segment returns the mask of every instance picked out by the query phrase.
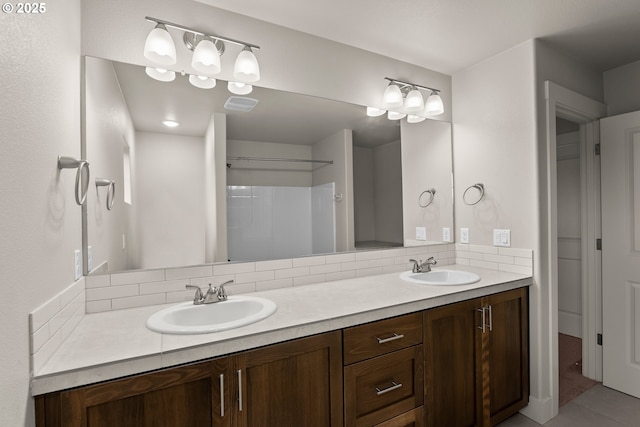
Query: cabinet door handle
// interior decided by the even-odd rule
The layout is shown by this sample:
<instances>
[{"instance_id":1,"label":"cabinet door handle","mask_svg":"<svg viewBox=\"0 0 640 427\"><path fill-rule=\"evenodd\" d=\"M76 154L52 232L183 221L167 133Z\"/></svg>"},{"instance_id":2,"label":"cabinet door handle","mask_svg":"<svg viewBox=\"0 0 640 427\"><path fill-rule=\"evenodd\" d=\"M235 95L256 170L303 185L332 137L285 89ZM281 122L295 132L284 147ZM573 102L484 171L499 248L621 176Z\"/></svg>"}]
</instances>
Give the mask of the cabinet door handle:
<instances>
[{"instance_id":1,"label":"cabinet door handle","mask_svg":"<svg viewBox=\"0 0 640 427\"><path fill-rule=\"evenodd\" d=\"M490 305L488 306L489 316L489 331L492 331L492 306Z\"/></svg>"},{"instance_id":2,"label":"cabinet door handle","mask_svg":"<svg viewBox=\"0 0 640 427\"><path fill-rule=\"evenodd\" d=\"M483 334L485 333L486 329L486 319L485 308L483 307L476 310L479 312L481 312L481 326L478 326L478 329L481 329Z\"/></svg>"},{"instance_id":3,"label":"cabinet door handle","mask_svg":"<svg viewBox=\"0 0 640 427\"><path fill-rule=\"evenodd\" d=\"M242 394L243 396L242 385L242 370L237 370L238 380L238 393L239 411L243 411L243 401Z\"/></svg>"},{"instance_id":4,"label":"cabinet door handle","mask_svg":"<svg viewBox=\"0 0 640 427\"><path fill-rule=\"evenodd\" d=\"M219 376L220 396L220 417L224 417L225 410L224 403L224 374L220 374Z\"/></svg>"},{"instance_id":5,"label":"cabinet door handle","mask_svg":"<svg viewBox=\"0 0 640 427\"><path fill-rule=\"evenodd\" d=\"M403 385L402 383L396 383L396 382L392 380L391 382L391 386L388 387L383 389L376 387L376 394L379 396L397 389L401 388Z\"/></svg>"},{"instance_id":6,"label":"cabinet door handle","mask_svg":"<svg viewBox=\"0 0 640 427\"><path fill-rule=\"evenodd\" d=\"M402 334L392 333L394 334L390 337L386 338L382 338L376 337L378 344L382 344L397 340L404 338L404 335Z\"/></svg>"}]
</instances>

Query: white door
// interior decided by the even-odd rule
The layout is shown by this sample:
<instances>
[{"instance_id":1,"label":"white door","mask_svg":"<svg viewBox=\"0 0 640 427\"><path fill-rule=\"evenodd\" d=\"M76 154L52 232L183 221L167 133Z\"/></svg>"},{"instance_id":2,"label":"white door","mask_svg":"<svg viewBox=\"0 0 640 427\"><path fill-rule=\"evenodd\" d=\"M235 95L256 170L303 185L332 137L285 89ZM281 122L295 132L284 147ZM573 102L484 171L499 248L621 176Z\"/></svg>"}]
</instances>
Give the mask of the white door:
<instances>
[{"instance_id":1,"label":"white door","mask_svg":"<svg viewBox=\"0 0 640 427\"><path fill-rule=\"evenodd\" d=\"M603 382L606 386L640 398L640 111L601 119L602 234L603 344Z\"/></svg>"}]
</instances>

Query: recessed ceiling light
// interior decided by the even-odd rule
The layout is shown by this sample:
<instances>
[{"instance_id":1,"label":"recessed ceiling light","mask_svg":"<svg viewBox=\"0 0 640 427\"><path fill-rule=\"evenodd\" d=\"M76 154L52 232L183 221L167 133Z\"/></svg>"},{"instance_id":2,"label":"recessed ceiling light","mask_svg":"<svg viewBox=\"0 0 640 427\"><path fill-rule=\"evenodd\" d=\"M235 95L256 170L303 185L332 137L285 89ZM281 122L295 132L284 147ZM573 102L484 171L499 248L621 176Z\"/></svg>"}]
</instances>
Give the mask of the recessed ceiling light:
<instances>
[{"instance_id":1,"label":"recessed ceiling light","mask_svg":"<svg viewBox=\"0 0 640 427\"><path fill-rule=\"evenodd\" d=\"M179 122L172 120L164 120L163 119L162 124L168 127L173 128L179 126L180 124Z\"/></svg>"}]
</instances>

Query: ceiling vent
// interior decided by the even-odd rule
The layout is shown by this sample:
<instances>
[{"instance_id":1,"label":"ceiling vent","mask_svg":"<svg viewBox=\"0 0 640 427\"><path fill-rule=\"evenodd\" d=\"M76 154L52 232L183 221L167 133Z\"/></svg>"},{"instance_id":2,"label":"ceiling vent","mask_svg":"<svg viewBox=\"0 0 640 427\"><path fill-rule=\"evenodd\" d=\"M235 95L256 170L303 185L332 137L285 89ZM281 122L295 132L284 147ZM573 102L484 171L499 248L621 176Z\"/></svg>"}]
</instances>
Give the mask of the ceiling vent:
<instances>
[{"instance_id":1,"label":"ceiling vent","mask_svg":"<svg viewBox=\"0 0 640 427\"><path fill-rule=\"evenodd\" d=\"M259 101L256 99L246 97L232 96L225 101L224 108L233 111L248 112L252 111Z\"/></svg>"}]
</instances>

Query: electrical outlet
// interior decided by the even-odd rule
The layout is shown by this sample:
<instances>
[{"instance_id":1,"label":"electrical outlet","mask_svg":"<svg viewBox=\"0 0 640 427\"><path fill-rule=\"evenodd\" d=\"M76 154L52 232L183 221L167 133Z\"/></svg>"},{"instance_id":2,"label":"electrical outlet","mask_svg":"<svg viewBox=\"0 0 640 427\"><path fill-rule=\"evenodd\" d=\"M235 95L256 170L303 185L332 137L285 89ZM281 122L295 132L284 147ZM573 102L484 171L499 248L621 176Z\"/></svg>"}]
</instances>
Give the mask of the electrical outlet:
<instances>
[{"instance_id":1,"label":"electrical outlet","mask_svg":"<svg viewBox=\"0 0 640 427\"><path fill-rule=\"evenodd\" d=\"M79 250L75 250L74 253L74 274L75 280L79 280L82 275L82 260L81 251Z\"/></svg>"},{"instance_id":2,"label":"electrical outlet","mask_svg":"<svg viewBox=\"0 0 640 427\"><path fill-rule=\"evenodd\" d=\"M505 247L510 247L510 230L506 229L507 230L501 229L493 229L493 242L494 246Z\"/></svg>"},{"instance_id":3,"label":"electrical outlet","mask_svg":"<svg viewBox=\"0 0 640 427\"><path fill-rule=\"evenodd\" d=\"M469 228L460 228L460 242L468 244L470 242L469 239Z\"/></svg>"},{"instance_id":4,"label":"electrical outlet","mask_svg":"<svg viewBox=\"0 0 640 427\"><path fill-rule=\"evenodd\" d=\"M444 227L442 230L442 236L443 242L450 242L451 240L451 229L447 227Z\"/></svg>"},{"instance_id":5,"label":"electrical outlet","mask_svg":"<svg viewBox=\"0 0 640 427\"><path fill-rule=\"evenodd\" d=\"M416 240L426 241L427 240L426 235L426 227L416 227Z\"/></svg>"}]
</instances>

